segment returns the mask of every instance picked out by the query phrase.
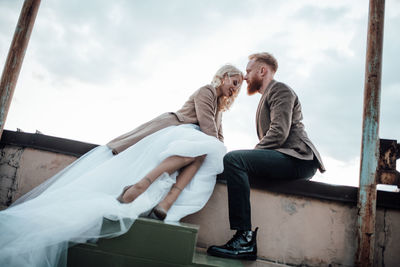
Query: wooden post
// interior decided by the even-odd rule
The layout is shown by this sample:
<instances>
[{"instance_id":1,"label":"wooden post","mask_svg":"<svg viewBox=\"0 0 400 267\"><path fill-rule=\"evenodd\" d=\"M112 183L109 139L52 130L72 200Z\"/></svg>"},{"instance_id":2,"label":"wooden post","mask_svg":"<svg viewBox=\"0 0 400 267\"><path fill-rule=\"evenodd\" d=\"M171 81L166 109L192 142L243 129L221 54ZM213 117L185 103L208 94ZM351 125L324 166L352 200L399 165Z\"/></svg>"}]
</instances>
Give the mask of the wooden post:
<instances>
[{"instance_id":1,"label":"wooden post","mask_svg":"<svg viewBox=\"0 0 400 267\"><path fill-rule=\"evenodd\" d=\"M13 95L20 71L24 57L30 37L36 17L41 0L25 0L19 18L14 35L0 81L0 139L3 131L4 126Z\"/></svg>"}]
</instances>

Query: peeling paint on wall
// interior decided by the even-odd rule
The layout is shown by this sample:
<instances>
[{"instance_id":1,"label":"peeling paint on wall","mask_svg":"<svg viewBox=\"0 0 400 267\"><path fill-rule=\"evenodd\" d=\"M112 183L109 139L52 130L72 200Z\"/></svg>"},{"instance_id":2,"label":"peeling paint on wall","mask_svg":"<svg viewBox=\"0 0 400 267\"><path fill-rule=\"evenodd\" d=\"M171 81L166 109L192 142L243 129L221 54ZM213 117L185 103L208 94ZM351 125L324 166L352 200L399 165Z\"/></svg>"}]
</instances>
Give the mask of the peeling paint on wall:
<instances>
[{"instance_id":1,"label":"peeling paint on wall","mask_svg":"<svg viewBox=\"0 0 400 267\"><path fill-rule=\"evenodd\" d=\"M17 171L19 167L20 158L25 148L10 146L0 148L0 210L8 207L12 202L13 197L18 188L17 179Z\"/></svg>"}]
</instances>

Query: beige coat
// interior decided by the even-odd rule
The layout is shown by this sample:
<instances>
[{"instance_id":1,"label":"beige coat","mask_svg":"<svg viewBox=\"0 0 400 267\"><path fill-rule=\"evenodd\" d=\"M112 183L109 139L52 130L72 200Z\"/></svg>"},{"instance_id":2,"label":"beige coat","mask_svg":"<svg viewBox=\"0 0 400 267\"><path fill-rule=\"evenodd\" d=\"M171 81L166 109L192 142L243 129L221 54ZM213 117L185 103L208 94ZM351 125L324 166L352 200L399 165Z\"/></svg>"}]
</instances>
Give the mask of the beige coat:
<instances>
[{"instance_id":1,"label":"beige coat","mask_svg":"<svg viewBox=\"0 0 400 267\"><path fill-rule=\"evenodd\" d=\"M207 85L202 87L192 94L180 110L176 112L167 112L140 126L131 131L116 138L109 142L107 146L111 148L114 154L119 153L138 142L145 137L162 129L170 126L184 124L195 124L199 125L201 131L222 141L223 141L222 126L221 122L222 118L222 112L218 112L217 107L217 101L218 99L216 90L212 85Z\"/></svg>"},{"instance_id":2,"label":"beige coat","mask_svg":"<svg viewBox=\"0 0 400 267\"><path fill-rule=\"evenodd\" d=\"M314 155L318 161L320 171L324 173L325 169L319 153L306 134L303 123L301 122L303 118L300 103L298 97L292 89L283 83L272 80L261 98L256 113L256 121L257 133L260 141L255 147L259 149L272 149L299 159L312 160Z\"/></svg>"}]
</instances>

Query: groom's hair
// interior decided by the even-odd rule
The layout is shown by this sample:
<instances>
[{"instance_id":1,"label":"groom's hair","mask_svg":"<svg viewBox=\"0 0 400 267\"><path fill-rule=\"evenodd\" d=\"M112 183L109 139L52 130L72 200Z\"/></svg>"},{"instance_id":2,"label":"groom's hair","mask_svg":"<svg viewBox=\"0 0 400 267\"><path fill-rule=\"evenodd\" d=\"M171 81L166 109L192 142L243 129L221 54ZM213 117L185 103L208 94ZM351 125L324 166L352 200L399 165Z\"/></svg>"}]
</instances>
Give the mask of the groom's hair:
<instances>
[{"instance_id":1,"label":"groom's hair","mask_svg":"<svg viewBox=\"0 0 400 267\"><path fill-rule=\"evenodd\" d=\"M249 60L254 60L257 62L261 62L266 64L270 66L274 72L276 72L278 68L278 63L274 56L272 54L265 52L261 52L263 53L258 53L252 54L249 56Z\"/></svg>"}]
</instances>

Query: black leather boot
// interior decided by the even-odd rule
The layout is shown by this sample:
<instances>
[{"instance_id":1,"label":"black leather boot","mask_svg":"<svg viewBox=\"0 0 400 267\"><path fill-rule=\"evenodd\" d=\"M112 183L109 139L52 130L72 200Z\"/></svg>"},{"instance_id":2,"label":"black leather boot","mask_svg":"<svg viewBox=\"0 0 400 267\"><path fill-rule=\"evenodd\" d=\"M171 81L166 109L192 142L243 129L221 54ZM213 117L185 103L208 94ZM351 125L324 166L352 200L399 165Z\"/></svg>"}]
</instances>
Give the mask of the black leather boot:
<instances>
[{"instance_id":1,"label":"black leather boot","mask_svg":"<svg viewBox=\"0 0 400 267\"><path fill-rule=\"evenodd\" d=\"M210 246L207 251L208 254L214 256L228 258L242 259L249 260L256 260L257 256L257 247L256 238L258 227L253 231L244 231L238 230L234 236L225 245L219 246Z\"/></svg>"}]
</instances>

